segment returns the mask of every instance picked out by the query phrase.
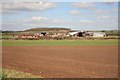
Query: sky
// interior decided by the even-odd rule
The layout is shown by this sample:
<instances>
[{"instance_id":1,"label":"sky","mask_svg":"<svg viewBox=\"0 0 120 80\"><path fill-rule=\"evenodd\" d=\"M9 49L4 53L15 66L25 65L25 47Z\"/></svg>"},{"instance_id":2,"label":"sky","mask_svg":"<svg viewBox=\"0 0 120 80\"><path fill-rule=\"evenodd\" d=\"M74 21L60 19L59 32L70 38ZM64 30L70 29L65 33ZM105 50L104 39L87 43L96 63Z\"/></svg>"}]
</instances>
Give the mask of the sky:
<instances>
[{"instance_id":1,"label":"sky","mask_svg":"<svg viewBox=\"0 0 120 80\"><path fill-rule=\"evenodd\" d=\"M20 31L32 28L36 28L47 27L51 28L55 27L66 28L70 28L74 30L117 30L118 28L118 2L79 2L75 1L77 2L4 2L2 3L2 7L0 7L0 12L3 12L0 15L2 21L2 25L1 29L3 30L12 31Z\"/></svg>"}]
</instances>

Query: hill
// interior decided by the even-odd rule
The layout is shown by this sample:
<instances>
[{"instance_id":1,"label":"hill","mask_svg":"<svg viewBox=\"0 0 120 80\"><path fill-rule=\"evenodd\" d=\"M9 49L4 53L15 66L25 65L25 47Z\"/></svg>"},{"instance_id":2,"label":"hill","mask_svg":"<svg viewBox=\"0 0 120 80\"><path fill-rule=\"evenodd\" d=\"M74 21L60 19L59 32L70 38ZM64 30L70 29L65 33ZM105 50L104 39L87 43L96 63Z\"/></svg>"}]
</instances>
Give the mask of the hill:
<instances>
[{"instance_id":1,"label":"hill","mask_svg":"<svg viewBox=\"0 0 120 80\"><path fill-rule=\"evenodd\" d=\"M25 30L25 32L28 31L32 32L30 31L36 32L41 31L39 32L44 31L70 31L72 29L66 28L33 28L31 29Z\"/></svg>"}]
</instances>

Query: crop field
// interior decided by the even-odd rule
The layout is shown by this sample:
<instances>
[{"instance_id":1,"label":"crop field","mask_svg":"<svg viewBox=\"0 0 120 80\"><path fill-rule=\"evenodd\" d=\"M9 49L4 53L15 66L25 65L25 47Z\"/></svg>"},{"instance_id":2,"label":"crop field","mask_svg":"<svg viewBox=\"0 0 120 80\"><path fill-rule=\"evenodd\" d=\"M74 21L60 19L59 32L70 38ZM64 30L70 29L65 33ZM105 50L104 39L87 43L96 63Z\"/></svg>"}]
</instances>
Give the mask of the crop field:
<instances>
[{"instance_id":1,"label":"crop field","mask_svg":"<svg viewBox=\"0 0 120 80\"><path fill-rule=\"evenodd\" d=\"M2 41L2 57L3 67L8 68L16 72L17 71L21 73L21 72L30 73L31 75L40 76L44 78L117 78L118 76L118 40L6 40ZM12 75L12 78L17 77L13 75ZM20 76L16 76L18 77L22 77ZM22 75L23 76L25 77L26 76Z\"/></svg>"},{"instance_id":2,"label":"crop field","mask_svg":"<svg viewBox=\"0 0 120 80\"><path fill-rule=\"evenodd\" d=\"M107 45L105 46L110 45L118 45L118 40L3 40L2 43L1 47L2 46L86 46L84 45L88 46L92 46L99 45L97 46L101 45L103 46Z\"/></svg>"}]
</instances>

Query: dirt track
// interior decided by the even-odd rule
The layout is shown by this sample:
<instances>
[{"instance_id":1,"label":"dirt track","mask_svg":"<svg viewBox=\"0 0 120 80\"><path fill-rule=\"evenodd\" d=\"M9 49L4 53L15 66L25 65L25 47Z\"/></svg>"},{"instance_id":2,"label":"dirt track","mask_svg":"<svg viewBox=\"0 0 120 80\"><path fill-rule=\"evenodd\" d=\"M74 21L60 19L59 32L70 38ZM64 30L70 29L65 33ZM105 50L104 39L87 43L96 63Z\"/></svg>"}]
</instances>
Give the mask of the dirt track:
<instances>
[{"instance_id":1,"label":"dirt track","mask_svg":"<svg viewBox=\"0 0 120 80\"><path fill-rule=\"evenodd\" d=\"M20 47L3 47L3 54L2 52L3 58L3 66L9 68L15 69L21 71L29 72L36 75L40 75L44 77L51 77L55 78L59 77L68 78L66 77L73 78L77 78L94 77L92 78L99 77L106 77L113 78L118 76L118 53L117 46L73 46L57 46L51 47L47 46L41 47L43 46L26 47L21 46L23 47L18 46Z\"/></svg>"}]
</instances>

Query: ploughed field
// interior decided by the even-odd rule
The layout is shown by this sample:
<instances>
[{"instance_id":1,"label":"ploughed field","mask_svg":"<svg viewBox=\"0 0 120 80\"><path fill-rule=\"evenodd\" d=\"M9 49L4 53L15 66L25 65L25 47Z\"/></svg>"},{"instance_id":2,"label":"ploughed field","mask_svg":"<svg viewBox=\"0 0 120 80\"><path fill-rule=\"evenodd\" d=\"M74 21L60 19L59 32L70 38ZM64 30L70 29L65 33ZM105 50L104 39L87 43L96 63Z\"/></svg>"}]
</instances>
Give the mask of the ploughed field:
<instances>
[{"instance_id":1,"label":"ploughed field","mask_svg":"<svg viewBox=\"0 0 120 80\"><path fill-rule=\"evenodd\" d=\"M75 46L66 46L68 45L62 46L57 46L53 45L55 46L4 46L2 48L3 52L2 53L2 57L3 67L18 70L18 71L29 72L34 75L39 75L45 78L90 78L88 77L97 78L117 78L118 76L118 46L116 45L108 45L104 46L102 45L96 46L98 45L84 46L79 45ZM2 44L4 45L4 43Z\"/></svg>"}]
</instances>

